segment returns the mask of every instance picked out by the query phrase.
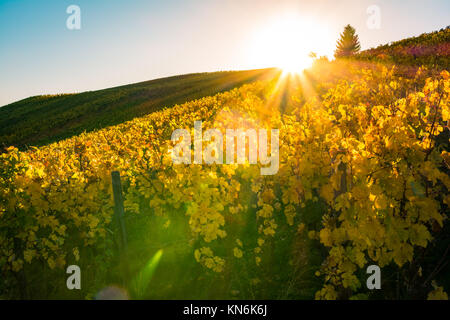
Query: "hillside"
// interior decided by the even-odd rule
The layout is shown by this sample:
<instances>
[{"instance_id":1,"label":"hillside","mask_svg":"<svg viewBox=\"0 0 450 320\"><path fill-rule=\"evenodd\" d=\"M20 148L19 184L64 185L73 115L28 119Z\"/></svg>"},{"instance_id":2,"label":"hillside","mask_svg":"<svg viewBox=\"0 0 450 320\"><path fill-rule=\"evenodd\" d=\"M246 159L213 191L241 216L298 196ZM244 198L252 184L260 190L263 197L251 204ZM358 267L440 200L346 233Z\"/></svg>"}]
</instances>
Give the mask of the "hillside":
<instances>
[{"instance_id":1,"label":"hillside","mask_svg":"<svg viewBox=\"0 0 450 320\"><path fill-rule=\"evenodd\" d=\"M257 79L261 80L276 76L275 69L188 74L164 78L106 89L72 94L44 95L27 98L0 108L0 150L12 145L22 149L28 146L40 146L79 134L84 131L88 132L127 121L174 105L232 89ZM394 42L363 51L353 57L358 60L408 67L415 66L414 70L405 72L413 74L418 66L424 65L430 68L442 70L450 68L450 27L447 28Z\"/></svg>"},{"instance_id":2,"label":"hillside","mask_svg":"<svg viewBox=\"0 0 450 320\"><path fill-rule=\"evenodd\" d=\"M0 270L4 281L0 281L0 299L91 299L118 283L130 299L357 299L390 300L445 299L450 289L448 256L450 245L450 148L449 144L450 96L450 74L448 70L448 33L448 29L362 52L351 59L317 59L311 68L300 74L282 74L274 69L194 74L161 79L114 88L77 94L34 97L0 108L0 142L24 148L7 147L0 157ZM66 290L68 265L77 265L82 270L83 284L80 290ZM367 271L374 265L380 270L382 290L371 290ZM228 139L227 133L233 130L247 130L248 140ZM195 121L201 121L200 145L196 140ZM245 161L240 164L235 156L243 148ZM399 75L398 69L412 70L412 76ZM420 54L413 55L412 48L423 48ZM249 138L252 132L258 135L258 142ZM177 141L172 134L183 131ZM200 150L200 162L194 159ZM417 70L422 64L430 68Z\"/></svg>"},{"instance_id":3,"label":"hillside","mask_svg":"<svg viewBox=\"0 0 450 320\"><path fill-rule=\"evenodd\" d=\"M450 183L448 141L445 147L434 140L444 130L449 117L449 95L450 75L446 70L431 78L425 71L412 78L399 77L382 65L345 61L334 61L311 68L308 78L301 78L282 111L279 102L285 87L282 81L259 81L225 92L168 108L124 123L23 152L11 147L0 158L0 270L5 281L0 283L0 298L56 298L77 299L90 298L111 283L122 283L132 299L421 299L444 296L449 287L449 265L444 262L450 245L448 215ZM260 171L265 164L224 164L216 150L228 151L216 140L204 143L204 154L217 155L219 164L174 164L171 158L174 142L170 138L175 129L191 128L199 118L204 130L215 128L224 136L225 130L246 127L261 130L279 129L279 151L271 149L270 164L277 163L277 174L262 176ZM121 259L116 249L120 233L114 219L114 205L111 184L111 171L119 171L122 181L128 249L126 259ZM82 290L66 290L64 266L77 264L84 271ZM383 290L368 291L365 286L369 264L382 267ZM150 265L155 273L141 282ZM217 149L206 148L217 142Z\"/></svg>"},{"instance_id":4,"label":"hillside","mask_svg":"<svg viewBox=\"0 0 450 320\"><path fill-rule=\"evenodd\" d=\"M441 30L422 34L416 37L412 37L373 48L360 52L355 58L362 60L397 64L409 66L419 66L423 65L431 68L444 69L448 70L450 67L450 27Z\"/></svg>"},{"instance_id":5,"label":"hillside","mask_svg":"<svg viewBox=\"0 0 450 320\"><path fill-rule=\"evenodd\" d=\"M256 70L189 74L164 78L106 89L75 94L49 95L44 95L32 97L10 104L0 108L0 149L12 145L22 149L27 146L38 146L79 134L84 131L90 131L113 125L178 104L231 89L256 80L274 76L274 69L262 69Z\"/></svg>"}]
</instances>

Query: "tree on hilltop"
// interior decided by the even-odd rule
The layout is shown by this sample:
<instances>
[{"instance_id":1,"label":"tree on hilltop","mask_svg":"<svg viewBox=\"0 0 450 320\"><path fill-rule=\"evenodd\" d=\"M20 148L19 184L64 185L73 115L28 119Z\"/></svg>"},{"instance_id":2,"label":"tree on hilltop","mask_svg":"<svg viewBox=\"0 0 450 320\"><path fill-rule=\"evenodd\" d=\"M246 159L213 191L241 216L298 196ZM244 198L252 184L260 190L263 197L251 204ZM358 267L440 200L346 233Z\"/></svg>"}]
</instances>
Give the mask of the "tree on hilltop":
<instances>
[{"instance_id":1,"label":"tree on hilltop","mask_svg":"<svg viewBox=\"0 0 450 320\"><path fill-rule=\"evenodd\" d=\"M358 36L355 29L350 25L348 24L344 29L340 36L340 38L337 42L337 47L334 54L335 58L347 57L352 55L360 51L360 45Z\"/></svg>"}]
</instances>

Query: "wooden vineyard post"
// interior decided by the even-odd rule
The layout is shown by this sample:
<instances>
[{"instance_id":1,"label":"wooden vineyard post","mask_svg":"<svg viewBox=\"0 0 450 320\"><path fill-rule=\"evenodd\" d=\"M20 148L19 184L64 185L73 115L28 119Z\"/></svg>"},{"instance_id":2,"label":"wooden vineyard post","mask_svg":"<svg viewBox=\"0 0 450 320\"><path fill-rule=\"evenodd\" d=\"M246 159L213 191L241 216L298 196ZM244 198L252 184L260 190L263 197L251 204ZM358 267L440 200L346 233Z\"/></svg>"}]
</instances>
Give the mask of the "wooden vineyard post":
<instances>
[{"instance_id":1,"label":"wooden vineyard post","mask_svg":"<svg viewBox=\"0 0 450 320\"><path fill-rule=\"evenodd\" d=\"M114 171L111 173L112 177L113 192L115 205L114 210L115 216L117 220L119 225L120 243L120 249L122 252L126 250L127 246L127 238L125 225L124 218L124 209L122 192L122 188L119 171Z\"/></svg>"},{"instance_id":2,"label":"wooden vineyard post","mask_svg":"<svg viewBox=\"0 0 450 320\"><path fill-rule=\"evenodd\" d=\"M112 180L113 192L115 206L114 207L114 213L118 224L119 230L119 249L122 267L127 278L128 272L127 255L126 253L127 249L127 236L124 218L124 207L122 191L122 187L120 177L120 173L117 171L111 171Z\"/></svg>"}]
</instances>

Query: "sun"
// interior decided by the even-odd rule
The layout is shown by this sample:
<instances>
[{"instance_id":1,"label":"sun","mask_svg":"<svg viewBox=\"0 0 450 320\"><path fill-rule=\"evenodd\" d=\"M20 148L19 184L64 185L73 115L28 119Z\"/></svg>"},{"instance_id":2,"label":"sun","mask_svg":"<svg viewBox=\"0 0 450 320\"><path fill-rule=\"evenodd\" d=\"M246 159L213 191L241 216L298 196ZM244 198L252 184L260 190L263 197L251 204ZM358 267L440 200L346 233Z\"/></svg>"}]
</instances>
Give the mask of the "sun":
<instances>
[{"instance_id":1,"label":"sun","mask_svg":"<svg viewBox=\"0 0 450 320\"><path fill-rule=\"evenodd\" d=\"M310 68L312 64L312 59L307 56L300 55L286 58L285 57L284 61L280 61L276 67L280 68L285 73L299 73L304 70Z\"/></svg>"},{"instance_id":2,"label":"sun","mask_svg":"<svg viewBox=\"0 0 450 320\"><path fill-rule=\"evenodd\" d=\"M250 51L249 58L250 62L253 66L264 67L277 67L288 73L299 73L312 66L313 59L308 55L312 52L324 52L324 47L323 43L328 43L329 36L324 26L310 19L305 18L295 14L289 14L278 17L256 31L250 43Z\"/></svg>"}]
</instances>

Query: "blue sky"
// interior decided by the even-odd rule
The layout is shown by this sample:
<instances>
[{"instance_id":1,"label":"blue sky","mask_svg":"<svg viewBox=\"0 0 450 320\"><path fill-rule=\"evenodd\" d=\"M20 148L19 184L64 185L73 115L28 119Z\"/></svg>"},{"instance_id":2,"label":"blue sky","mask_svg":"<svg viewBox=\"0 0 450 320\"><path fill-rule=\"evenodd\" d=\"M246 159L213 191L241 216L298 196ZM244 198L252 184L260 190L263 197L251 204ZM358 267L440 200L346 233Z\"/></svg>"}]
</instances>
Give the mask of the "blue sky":
<instances>
[{"instance_id":1,"label":"blue sky","mask_svg":"<svg viewBox=\"0 0 450 320\"><path fill-rule=\"evenodd\" d=\"M258 54L258 50L264 51L264 47L252 47L255 37L264 38L260 30L265 30L270 23L288 13L294 13L301 19L307 19L327 34L323 37L314 37L314 30L298 30L298 40L315 39L308 47L317 48L318 53L331 55L338 37L344 26L349 23L356 28L363 49L442 28L450 24L450 0L419 1L413 0L316 0L312 1L292 0L164 0L156 1L130 0L126 1L112 0L0 0L0 106L32 95L93 90L152 79L165 76L195 72L242 69L273 66L273 60L265 62ZM81 7L81 30L70 30L66 28L67 8L71 3ZM378 5L381 11L381 28L377 30L369 29L366 24L368 17L366 10L371 5Z\"/></svg>"}]
</instances>

